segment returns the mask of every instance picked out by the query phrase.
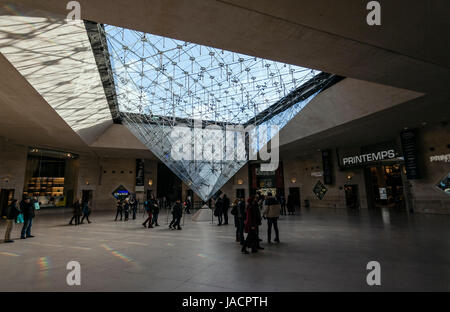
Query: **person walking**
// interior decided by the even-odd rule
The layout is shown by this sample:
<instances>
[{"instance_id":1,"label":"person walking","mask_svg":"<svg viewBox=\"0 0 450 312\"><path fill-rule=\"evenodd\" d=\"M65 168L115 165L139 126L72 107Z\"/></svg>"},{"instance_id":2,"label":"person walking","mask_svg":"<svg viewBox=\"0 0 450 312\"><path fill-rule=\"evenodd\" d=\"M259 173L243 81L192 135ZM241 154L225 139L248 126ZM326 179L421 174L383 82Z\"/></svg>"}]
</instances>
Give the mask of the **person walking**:
<instances>
[{"instance_id":1,"label":"person walking","mask_svg":"<svg viewBox=\"0 0 450 312\"><path fill-rule=\"evenodd\" d=\"M4 242L6 243L10 243L14 242L10 237L11 232L13 227L13 224L17 217L20 213L20 211L17 206L17 201L16 199L12 199L11 204L8 206L6 215L7 221L6 219L7 224L6 229Z\"/></svg>"},{"instance_id":2,"label":"person walking","mask_svg":"<svg viewBox=\"0 0 450 312\"><path fill-rule=\"evenodd\" d=\"M223 215L223 199L219 196L216 201L215 203L215 207L214 214L218 219L218 226L220 226L222 225Z\"/></svg>"},{"instance_id":3,"label":"person walking","mask_svg":"<svg viewBox=\"0 0 450 312\"><path fill-rule=\"evenodd\" d=\"M230 207L230 199L226 196L228 195L224 194L222 199L223 203L222 209L224 220L224 225L228 225L228 211Z\"/></svg>"},{"instance_id":4,"label":"person walking","mask_svg":"<svg viewBox=\"0 0 450 312\"><path fill-rule=\"evenodd\" d=\"M69 225L73 225L73 220L75 223L75 225L79 225L80 223L80 217L82 213L82 210L81 205L78 198L77 198L73 204L72 207L73 211L73 215L69 223Z\"/></svg>"},{"instance_id":5,"label":"person walking","mask_svg":"<svg viewBox=\"0 0 450 312\"><path fill-rule=\"evenodd\" d=\"M120 221L122 221L123 215L123 200L119 199L117 199L117 205L116 216L114 221L117 221L117 219L120 213Z\"/></svg>"},{"instance_id":6,"label":"person walking","mask_svg":"<svg viewBox=\"0 0 450 312\"><path fill-rule=\"evenodd\" d=\"M86 219L89 225L92 222L89 220L89 216L91 213L91 208L89 206L89 201L84 201L82 205L82 213L83 215L80 224L83 224L84 219Z\"/></svg>"},{"instance_id":7,"label":"person walking","mask_svg":"<svg viewBox=\"0 0 450 312\"><path fill-rule=\"evenodd\" d=\"M182 229L180 225L181 220L182 216L183 209L181 203L182 202L178 199L177 199L172 209L173 218L169 226L169 228L175 230L175 229L180 230Z\"/></svg>"},{"instance_id":8,"label":"person walking","mask_svg":"<svg viewBox=\"0 0 450 312\"><path fill-rule=\"evenodd\" d=\"M143 226L146 227L148 222L148 228L153 228L153 220L152 220L154 217L153 213L155 208L157 205L156 201L153 195L152 194L150 198L146 203L145 208L148 215L147 219L144 221Z\"/></svg>"},{"instance_id":9,"label":"person walking","mask_svg":"<svg viewBox=\"0 0 450 312\"><path fill-rule=\"evenodd\" d=\"M187 196L185 203L185 212L186 214L190 214L190 210L192 205L191 198L190 196Z\"/></svg>"},{"instance_id":10,"label":"person walking","mask_svg":"<svg viewBox=\"0 0 450 312\"><path fill-rule=\"evenodd\" d=\"M272 196L272 193L269 192L267 197L264 203L264 210L263 214L264 218L267 218L267 223L268 227L267 231L268 235L268 242L270 245L271 241L271 233L272 225L273 225L275 232L275 237L274 241L278 243L280 242L279 237L279 232L277 222L280 215L281 206L275 197Z\"/></svg>"},{"instance_id":11,"label":"person walking","mask_svg":"<svg viewBox=\"0 0 450 312\"><path fill-rule=\"evenodd\" d=\"M154 199L154 203L153 210L152 212L153 216L151 220L151 224L149 225L159 226L158 222L158 218L160 209L160 205L156 199Z\"/></svg>"},{"instance_id":12,"label":"person walking","mask_svg":"<svg viewBox=\"0 0 450 312\"><path fill-rule=\"evenodd\" d=\"M20 209L22 212L24 218L24 222L21 233L21 239L31 238L34 237L31 233L32 223L33 223L33 219L35 216L35 210L34 206L31 202L31 199L28 197L21 201L20 205Z\"/></svg>"}]
</instances>

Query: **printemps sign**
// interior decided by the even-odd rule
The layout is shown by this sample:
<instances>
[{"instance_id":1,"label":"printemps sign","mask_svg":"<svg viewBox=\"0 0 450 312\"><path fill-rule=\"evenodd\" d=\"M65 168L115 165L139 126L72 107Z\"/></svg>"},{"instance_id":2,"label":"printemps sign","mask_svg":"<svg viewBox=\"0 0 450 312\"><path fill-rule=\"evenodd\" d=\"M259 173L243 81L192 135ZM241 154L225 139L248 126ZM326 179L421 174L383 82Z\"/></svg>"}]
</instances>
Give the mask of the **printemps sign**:
<instances>
[{"instance_id":1,"label":"printemps sign","mask_svg":"<svg viewBox=\"0 0 450 312\"><path fill-rule=\"evenodd\" d=\"M377 151L373 152L356 155L342 157L340 162L343 167L348 167L359 166L374 162L391 159L398 157L394 149L387 149L385 150Z\"/></svg>"}]
</instances>

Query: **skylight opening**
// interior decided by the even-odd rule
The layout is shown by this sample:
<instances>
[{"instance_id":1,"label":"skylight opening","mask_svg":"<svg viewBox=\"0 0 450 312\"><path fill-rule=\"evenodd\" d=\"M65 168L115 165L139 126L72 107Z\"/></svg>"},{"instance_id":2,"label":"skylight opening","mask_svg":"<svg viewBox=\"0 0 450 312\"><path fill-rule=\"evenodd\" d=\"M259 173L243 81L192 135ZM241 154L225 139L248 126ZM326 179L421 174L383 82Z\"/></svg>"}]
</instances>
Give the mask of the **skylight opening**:
<instances>
[{"instance_id":1,"label":"skylight opening","mask_svg":"<svg viewBox=\"0 0 450 312\"><path fill-rule=\"evenodd\" d=\"M320 73L319 71L228 51L113 26L104 25L116 89L119 110L123 113L133 113L173 118L196 120L200 119L216 123L244 124L273 105L294 90Z\"/></svg>"}]
</instances>

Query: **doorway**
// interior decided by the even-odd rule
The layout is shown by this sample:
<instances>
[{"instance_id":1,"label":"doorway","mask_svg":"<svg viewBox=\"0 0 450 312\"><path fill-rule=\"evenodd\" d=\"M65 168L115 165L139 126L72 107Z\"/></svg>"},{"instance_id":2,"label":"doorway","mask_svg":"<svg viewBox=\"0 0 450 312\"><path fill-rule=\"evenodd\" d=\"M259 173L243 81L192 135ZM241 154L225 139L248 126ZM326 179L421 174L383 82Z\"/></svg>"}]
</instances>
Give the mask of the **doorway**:
<instances>
[{"instance_id":1,"label":"doorway","mask_svg":"<svg viewBox=\"0 0 450 312\"><path fill-rule=\"evenodd\" d=\"M12 200L14 197L14 189L1 189L0 192L0 214L2 217L6 215L7 209L7 207L11 204Z\"/></svg>"},{"instance_id":2,"label":"doorway","mask_svg":"<svg viewBox=\"0 0 450 312\"><path fill-rule=\"evenodd\" d=\"M292 201L292 206L293 204L294 209L299 209L301 208L300 195L300 191L299 187L290 187L289 189L288 200L288 204L290 204L289 201Z\"/></svg>"},{"instance_id":3,"label":"doorway","mask_svg":"<svg viewBox=\"0 0 450 312\"><path fill-rule=\"evenodd\" d=\"M93 194L93 190L82 190L82 203L91 202L92 204Z\"/></svg>"},{"instance_id":4,"label":"doorway","mask_svg":"<svg viewBox=\"0 0 450 312\"><path fill-rule=\"evenodd\" d=\"M158 163L157 174L157 198L165 197L171 203L175 202L178 199L182 200L182 182L167 166L162 163Z\"/></svg>"},{"instance_id":5,"label":"doorway","mask_svg":"<svg viewBox=\"0 0 450 312\"><path fill-rule=\"evenodd\" d=\"M348 209L357 210L360 208L360 202L358 185L344 185L345 193L346 206Z\"/></svg>"},{"instance_id":6,"label":"doorway","mask_svg":"<svg viewBox=\"0 0 450 312\"><path fill-rule=\"evenodd\" d=\"M236 198L240 198L245 199L245 189L236 189Z\"/></svg>"},{"instance_id":7,"label":"doorway","mask_svg":"<svg viewBox=\"0 0 450 312\"><path fill-rule=\"evenodd\" d=\"M371 202L369 206L376 208L393 208L397 210L404 210L406 206L405 207L404 185L402 176L404 176L404 166L401 164L383 164L367 168L365 172L368 176L368 191L371 195L367 197Z\"/></svg>"}]
</instances>

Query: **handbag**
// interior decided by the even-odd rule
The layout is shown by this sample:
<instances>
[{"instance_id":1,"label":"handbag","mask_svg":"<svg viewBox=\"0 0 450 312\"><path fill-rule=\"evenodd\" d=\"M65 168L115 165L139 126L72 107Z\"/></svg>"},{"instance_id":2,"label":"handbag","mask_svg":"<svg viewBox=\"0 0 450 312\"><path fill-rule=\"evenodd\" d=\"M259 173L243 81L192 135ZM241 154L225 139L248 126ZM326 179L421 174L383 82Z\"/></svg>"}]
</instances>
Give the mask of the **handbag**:
<instances>
[{"instance_id":1,"label":"handbag","mask_svg":"<svg viewBox=\"0 0 450 312\"><path fill-rule=\"evenodd\" d=\"M39 210L40 209L39 202L35 202L34 205L35 210Z\"/></svg>"},{"instance_id":2,"label":"handbag","mask_svg":"<svg viewBox=\"0 0 450 312\"><path fill-rule=\"evenodd\" d=\"M24 223L24 218L22 213L21 213L17 216L16 221L17 224Z\"/></svg>"}]
</instances>

